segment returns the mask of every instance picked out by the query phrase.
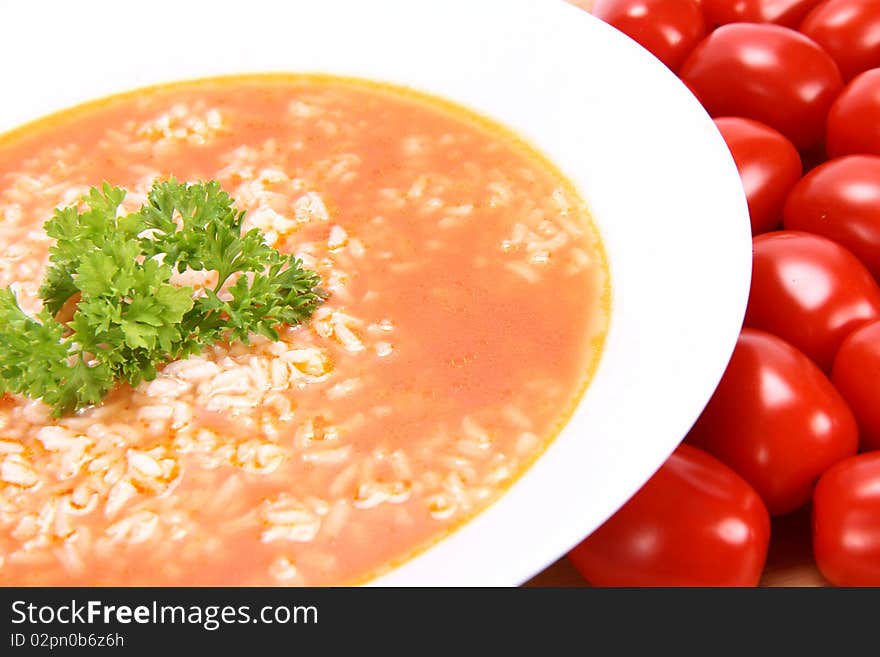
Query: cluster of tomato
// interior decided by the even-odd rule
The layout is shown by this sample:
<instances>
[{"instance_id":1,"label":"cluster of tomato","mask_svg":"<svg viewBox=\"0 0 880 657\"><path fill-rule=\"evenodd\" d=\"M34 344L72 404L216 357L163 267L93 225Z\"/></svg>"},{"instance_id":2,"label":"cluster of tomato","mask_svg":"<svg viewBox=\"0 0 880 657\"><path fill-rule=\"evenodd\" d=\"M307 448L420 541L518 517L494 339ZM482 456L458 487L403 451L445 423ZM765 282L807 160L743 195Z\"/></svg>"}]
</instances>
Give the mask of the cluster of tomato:
<instances>
[{"instance_id":1,"label":"cluster of tomato","mask_svg":"<svg viewBox=\"0 0 880 657\"><path fill-rule=\"evenodd\" d=\"M732 152L747 196L753 236L753 276L744 326L721 384L687 438L657 473L620 511L568 555L574 566L592 583L602 585L756 585L760 579L770 539L770 516L781 516L812 503L813 556L827 581L841 586L880 585L880 197L880 0L595 0L592 12L648 48L682 79L709 112Z\"/></svg>"}]
</instances>

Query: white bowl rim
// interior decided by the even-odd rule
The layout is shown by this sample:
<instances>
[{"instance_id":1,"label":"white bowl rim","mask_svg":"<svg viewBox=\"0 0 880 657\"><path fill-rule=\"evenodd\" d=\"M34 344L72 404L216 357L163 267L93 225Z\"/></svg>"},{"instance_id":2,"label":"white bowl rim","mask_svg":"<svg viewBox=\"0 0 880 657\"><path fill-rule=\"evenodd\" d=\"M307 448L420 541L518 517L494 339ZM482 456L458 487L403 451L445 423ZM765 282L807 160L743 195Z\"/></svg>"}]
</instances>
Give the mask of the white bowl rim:
<instances>
[{"instance_id":1,"label":"white bowl rim","mask_svg":"<svg viewBox=\"0 0 880 657\"><path fill-rule=\"evenodd\" d=\"M4 102L0 104L0 133L58 109L114 93L161 82L247 72L323 72L398 83L457 102L513 128L556 162L577 187L593 211L608 252L612 278L612 322L599 371L573 416L549 449L502 498L438 544L371 582L377 585L514 585L525 581L594 530L640 488L683 438L716 387L735 344L747 301L751 264L751 244L747 208L734 161L708 115L669 70L634 42L580 10L559 0L451 0L431 4L400 0L299 0L292 2L216 0L208 6L169 0L123 3L89 0L78 3L27 2L0 5L0 18L7 27L0 48L4 69Z\"/></svg>"}]
</instances>

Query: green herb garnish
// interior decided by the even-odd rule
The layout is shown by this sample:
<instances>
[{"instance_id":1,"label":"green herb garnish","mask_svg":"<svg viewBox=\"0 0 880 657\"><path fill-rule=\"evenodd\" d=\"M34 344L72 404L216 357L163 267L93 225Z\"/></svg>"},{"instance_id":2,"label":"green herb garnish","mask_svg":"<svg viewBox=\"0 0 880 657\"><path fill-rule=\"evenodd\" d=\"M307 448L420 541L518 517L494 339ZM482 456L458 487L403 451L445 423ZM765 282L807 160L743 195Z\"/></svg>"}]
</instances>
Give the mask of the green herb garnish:
<instances>
[{"instance_id":1,"label":"green herb garnish","mask_svg":"<svg viewBox=\"0 0 880 657\"><path fill-rule=\"evenodd\" d=\"M317 273L303 268L301 261L267 246L258 228L242 234L243 216L217 182L188 184L172 180L154 183L146 204L134 213L117 216L126 191L105 183L100 190L93 187L83 200L88 209L80 213L76 206L56 210L44 229L56 242L50 251L51 264L39 293L44 307L35 319L23 313L11 289L0 289L0 394L10 392L44 400L58 416L99 402L116 385L125 381L133 386L156 377L158 366L197 352L216 342L238 340L248 344L251 333L278 340L278 326L298 324L308 319L324 298ZM195 296L191 287L178 287L169 282L174 270L217 271L217 285Z\"/></svg>"}]
</instances>

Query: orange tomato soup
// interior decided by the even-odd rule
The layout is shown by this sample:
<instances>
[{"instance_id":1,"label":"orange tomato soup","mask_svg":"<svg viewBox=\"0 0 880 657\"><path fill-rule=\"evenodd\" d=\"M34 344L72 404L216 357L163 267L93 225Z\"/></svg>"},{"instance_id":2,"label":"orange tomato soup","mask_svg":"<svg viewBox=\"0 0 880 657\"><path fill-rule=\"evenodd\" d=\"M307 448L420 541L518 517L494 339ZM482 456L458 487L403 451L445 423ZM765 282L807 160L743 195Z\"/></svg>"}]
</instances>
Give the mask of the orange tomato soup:
<instances>
[{"instance_id":1,"label":"orange tomato soup","mask_svg":"<svg viewBox=\"0 0 880 657\"><path fill-rule=\"evenodd\" d=\"M74 204L88 188L105 180L130 190L124 208L135 210L156 178L217 179L276 249L295 253L320 274L330 298L306 325L282 331L281 340L216 346L197 356L168 364L151 383L117 389L100 405L57 420L42 402L9 395L0 400L0 583L7 585L329 585L361 582L425 549L495 500L547 446L568 417L597 363L608 322L608 273L600 239L582 202L554 167L506 130L451 103L390 86L332 76L244 76L171 85L114 97L65 112L0 138L0 286L12 285L25 312L36 312L50 244L41 227L56 206ZM205 286L213 273L188 271L173 278L179 285Z\"/></svg>"}]
</instances>

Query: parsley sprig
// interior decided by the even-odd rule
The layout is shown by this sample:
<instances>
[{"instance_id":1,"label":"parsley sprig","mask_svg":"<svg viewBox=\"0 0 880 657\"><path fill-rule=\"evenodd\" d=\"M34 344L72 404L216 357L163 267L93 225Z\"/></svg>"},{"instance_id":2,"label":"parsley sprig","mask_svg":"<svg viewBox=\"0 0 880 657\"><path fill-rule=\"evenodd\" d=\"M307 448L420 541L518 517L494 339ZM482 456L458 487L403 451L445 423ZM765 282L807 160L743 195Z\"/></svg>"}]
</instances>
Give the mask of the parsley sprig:
<instances>
[{"instance_id":1,"label":"parsley sprig","mask_svg":"<svg viewBox=\"0 0 880 657\"><path fill-rule=\"evenodd\" d=\"M44 309L33 319L22 311L11 288L0 289L0 394L8 392L42 399L59 416L100 402L113 387L123 382L133 386L156 377L158 366L222 341L248 341L252 333L278 340L278 327L305 322L324 298L317 273L303 268L302 262L267 245L258 228L242 233L245 213L238 210L216 181L188 184L172 179L154 184L143 207L130 215L119 212L126 191L105 183L84 196L84 212L74 206L58 209L43 227L56 244L50 249L50 266L40 292ZM194 296L192 288L169 283L174 270L217 271L217 284Z\"/></svg>"}]
</instances>

